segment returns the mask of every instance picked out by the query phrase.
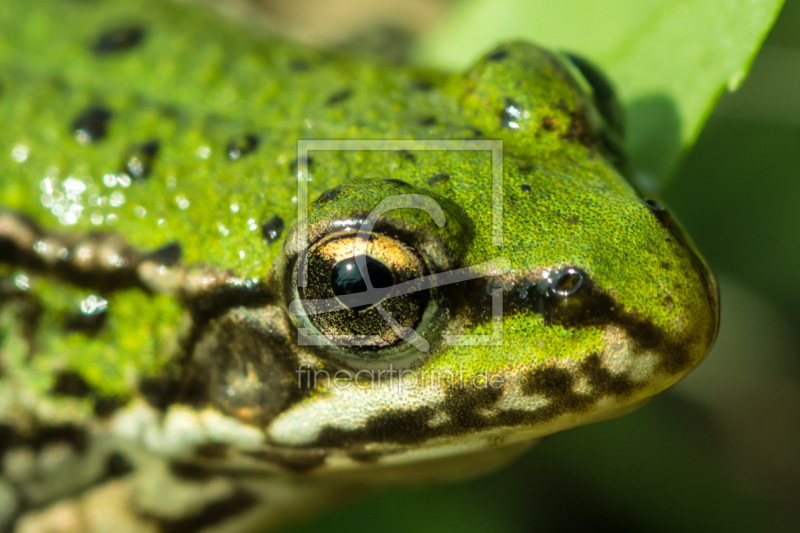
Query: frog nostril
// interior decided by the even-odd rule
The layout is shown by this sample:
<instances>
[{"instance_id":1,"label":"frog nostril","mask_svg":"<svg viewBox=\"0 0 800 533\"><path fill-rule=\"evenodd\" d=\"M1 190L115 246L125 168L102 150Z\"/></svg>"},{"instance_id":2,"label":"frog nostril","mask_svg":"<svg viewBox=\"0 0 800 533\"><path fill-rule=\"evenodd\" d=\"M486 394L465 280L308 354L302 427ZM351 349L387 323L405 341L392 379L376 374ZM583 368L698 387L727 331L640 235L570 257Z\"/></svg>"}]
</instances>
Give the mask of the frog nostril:
<instances>
[{"instance_id":1,"label":"frog nostril","mask_svg":"<svg viewBox=\"0 0 800 533\"><path fill-rule=\"evenodd\" d=\"M570 267L553 273L550 277L550 291L554 294L565 298L576 294L584 286L586 278L585 274L578 269Z\"/></svg>"},{"instance_id":2,"label":"frog nostril","mask_svg":"<svg viewBox=\"0 0 800 533\"><path fill-rule=\"evenodd\" d=\"M651 210L656 211L663 211L666 209L664 205L654 199L646 199L646 203Z\"/></svg>"}]
</instances>

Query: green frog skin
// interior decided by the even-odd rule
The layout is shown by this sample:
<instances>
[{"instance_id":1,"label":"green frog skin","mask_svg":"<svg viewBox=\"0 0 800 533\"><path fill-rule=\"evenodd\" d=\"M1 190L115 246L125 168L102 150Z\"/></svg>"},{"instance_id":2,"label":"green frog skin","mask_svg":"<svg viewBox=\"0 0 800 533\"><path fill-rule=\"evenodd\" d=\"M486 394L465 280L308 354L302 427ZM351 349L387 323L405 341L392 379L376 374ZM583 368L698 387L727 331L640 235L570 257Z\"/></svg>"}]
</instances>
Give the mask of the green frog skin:
<instances>
[{"instance_id":1,"label":"green frog skin","mask_svg":"<svg viewBox=\"0 0 800 533\"><path fill-rule=\"evenodd\" d=\"M620 148L622 125L608 82L584 60L513 42L490 51L465 73L451 74L331 55L251 34L200 11L159 1L40 1L36 7L12 0L0 12L0 441L0 532L258 533L372 487L427 482L476 474L501 465L543 436L629 412L682 378L700 362L712 346L718 326L718 291L712 275L666 208L636 191ZM297 150L300 140L357 140L362 148Z\"/></svg>"}]
</instances>

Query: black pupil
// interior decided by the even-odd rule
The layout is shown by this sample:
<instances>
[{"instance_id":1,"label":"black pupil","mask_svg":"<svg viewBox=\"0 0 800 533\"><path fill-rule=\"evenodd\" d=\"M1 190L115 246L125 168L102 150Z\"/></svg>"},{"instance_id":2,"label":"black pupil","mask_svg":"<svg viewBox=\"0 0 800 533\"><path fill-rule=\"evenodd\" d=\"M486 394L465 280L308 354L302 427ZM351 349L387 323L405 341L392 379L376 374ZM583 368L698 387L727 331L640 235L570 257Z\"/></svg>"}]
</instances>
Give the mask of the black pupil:
<instances>
[{"instance_id":1,"label":"black pupil","mask_svg":"<svg viewBox=\"0 0 800 533\"><path fill-rule=\"evenodd\" d=\"M386 288L392 286L395 281L389 268L381 262L369 256L358 256L340 261L332 268L331 283L333 291L337 296L341 296L363 292L367 291L367 285L360 272L356 260L365 260L366 268L371 284L375 288Z\"/></svg>"}]
</instances>

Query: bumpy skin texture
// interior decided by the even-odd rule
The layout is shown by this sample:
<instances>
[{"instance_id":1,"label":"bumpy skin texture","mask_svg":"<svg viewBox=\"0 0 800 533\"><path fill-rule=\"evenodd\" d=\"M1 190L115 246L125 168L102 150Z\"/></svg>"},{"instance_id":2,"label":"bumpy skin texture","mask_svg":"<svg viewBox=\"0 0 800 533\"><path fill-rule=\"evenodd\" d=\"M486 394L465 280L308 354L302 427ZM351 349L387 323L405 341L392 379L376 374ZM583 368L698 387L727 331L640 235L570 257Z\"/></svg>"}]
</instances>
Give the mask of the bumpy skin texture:
<instances>
[{"instance_id":1,"label":"bumpy skin texture","mask_svg":"<svg viewBox=\"0 0 800 533\"><path fill-rule=\"evenodd\" d=\"M255 531L290 519L364 485L436 479L485 470L503 461L540 436L626 412L677 381L703 359L713 342L719 322L714 279L668 212L656 202L643 199L625 178L626 166L617 144L620 131L605 89L599 106L578 64L529 44L511 43L492 51L465 74L451 75L358 62L259 38L192 11L154 1L42 2L39 10L15 0L0 15L0 277L0 459L0 528L38 531L160 531ZM398 204L378 219L368 242L395 284L438 274L441 286L388 299L384 306L418 330L420 345L399 341L377 348L307 345L297 326L324 337L375 330L392 340L376 308L297 317L295 299L331 296L337 255L382 198L424 197L441 208L436 217L419 209L429 203ZM492 180L492 152L481 150L318 151L298 162L298 139L448 140L465 149L474 140L502 140L502 183ZM308 189L307 231L290 223L298 216L299 183ZM297 289L297 266L308 250L308 288ZM502 206L502 243L492 224ZM492 317L496 305L502 304L502 325Z\"/></svg>"}]
</instances>

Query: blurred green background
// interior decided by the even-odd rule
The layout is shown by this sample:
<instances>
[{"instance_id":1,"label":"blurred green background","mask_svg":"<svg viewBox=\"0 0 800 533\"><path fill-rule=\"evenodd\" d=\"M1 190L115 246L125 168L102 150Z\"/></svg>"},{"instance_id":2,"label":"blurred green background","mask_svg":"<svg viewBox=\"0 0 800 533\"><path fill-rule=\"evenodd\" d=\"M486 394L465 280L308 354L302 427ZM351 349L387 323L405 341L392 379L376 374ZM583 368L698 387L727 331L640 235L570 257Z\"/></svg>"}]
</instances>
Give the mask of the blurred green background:
<instances>
[{"instance_id":1,"label":"blurred green background","mask_svg":"<svg viewBox=\"0 0 800 533\"><path fill-rule=\"evenodd\" d=\"M465 482L384 491L313 518L285 533L320 531L432 532L437 531L558 531L582 528L594 531L798 531L800 522L800 333L800 172L800 3L788 0L750 75L737 93L725 95L664 196L710 262L721 283L723 314L719 341L706 362L680 384L631 415L549 437L519 460L500 472Z\"/></svg>"}]
</instances>

